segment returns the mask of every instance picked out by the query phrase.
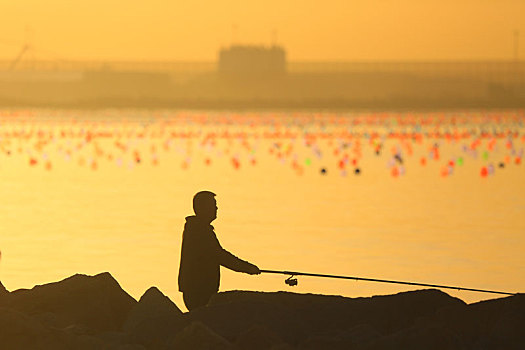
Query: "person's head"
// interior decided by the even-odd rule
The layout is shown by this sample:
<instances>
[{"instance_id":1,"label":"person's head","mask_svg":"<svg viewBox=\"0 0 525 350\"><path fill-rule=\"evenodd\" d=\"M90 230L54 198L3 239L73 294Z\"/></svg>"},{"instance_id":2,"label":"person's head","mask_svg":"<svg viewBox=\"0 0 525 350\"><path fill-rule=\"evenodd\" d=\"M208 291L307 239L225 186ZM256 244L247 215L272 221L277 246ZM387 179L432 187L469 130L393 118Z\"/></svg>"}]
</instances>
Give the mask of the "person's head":
<instances>
[{"instance_id":1,"label":"person's head","mask_svg":"<svg viewBox=\"0 0 525 350\"><path fill-rule=\"evenodd\" d=\"M211 222L217 218L217 205L215 197L216 196L213 192L207 191L199 191L193 198L193 208L196 216L205 220Z\"/></svg>"}]
</instances>

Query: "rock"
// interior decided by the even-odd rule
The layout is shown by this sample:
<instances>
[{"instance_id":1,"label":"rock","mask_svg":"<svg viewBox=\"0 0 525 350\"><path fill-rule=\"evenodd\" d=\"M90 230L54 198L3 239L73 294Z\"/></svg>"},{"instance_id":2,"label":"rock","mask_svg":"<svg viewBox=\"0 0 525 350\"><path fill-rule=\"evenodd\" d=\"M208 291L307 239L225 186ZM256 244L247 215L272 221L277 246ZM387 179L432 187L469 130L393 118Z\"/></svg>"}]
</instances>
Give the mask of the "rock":
<instances>
[{"instance_id":1,"label":"rock","mask_svg":"<svg viewBox=\"0 0 525 350\"><path fill-rule=\"evenodd\" d=\"M184 319L183 314L175 304L155 287L150 287L130 312L128 318L124 324L123 329L128 335L128 342L141 344L149 348L155 348L163 346L167 339L174 334L185 327L187 323Z\"/></svg>"},{"instance_id":2,"label":"rock","mask_svg":"<svg viewBox=\"0 0 525 350\"><path fill-rule=\"evenodd\" d=\"M120 330L130 311L137 302L121 288L117 281L108 273L103 273L95 276L75 275L59 282L38 286L30 290L18 290L10 293L8 306L30 316L48 313L56 315L55 327L66 327L74 324L83 325L94 331L105 331Z\"/></svg>"},{"instance_id":3,"label":"rock","mask_svg":"<svg viewBox=\"0 0 525 350\"><path fill-rule=\"evenodd\" d=\"M373 341L378 339L382 336L376 329L371 326L367 324L360 324L355 326L348 330L343 333L345 338L351 339L354 344L360 345L367 344Z\"/></svg>"},{"instance_id":4,"label":"rock","mask_svg":"<svg viewBox=\"0 0 525 350\"><path fill-rule=\"evenodd\" d=\"M422 290L368 298L359 298L278 292L272 293L232 291L215 295L209 305L183 314L172 301L153 286L136 303L107 272L96 276L75 275L62 281L24 290L9 292L0 287L0 349L105 349L109 350L200 349L358 349L522 349L525 339L525 295L521 294L504 298L489 300L469 305L438 290Z\"/></svg>"},{"instance_id":5,"label":"rock","mask_svg":"<svg viewBox=\"0 0 525 350\"><path fill-rule=\"evenodd\" d=\"M458 332L444 324L436 322L433 320L426 320L426 321L384 337L375 342L366 349L375 350L399 349L414 350L422 349L437 350L444 349L461 350L466 348L463 340Z\"/></svg>"},{"instance_id":6,"label":"rock","mask_svg":"<svg viewBox=\"0 0 525 350\"><path fill-rule=\"evenodd\" d=\"M59 345L59 339L37 321L19 312L10 309L0 308L0 343L2 348L7 349L27 349L39 347L43 348L47 346L54 349L61 349L65 347Z\"/></svg>"},{"instance_id":7,"label":"rock","mask_svg":"<svg viewBox=\"0 0 525 350\"><path fill-rule=\"evenodd\" d=\"M301 299L301 295L278 293L234 292L225 292L217 295L207 307L199 308L187 314L192 321L197 321L207 325L210 329L231 342L235 342L239 335L247 332L254 327L263 327L272 332L289 344L293 344L298 339L304 338L310 329L309 320L302 319L296 311L275 301L281 298L290 296L296 299ZM277 299L275 294L279 294Z\"/></svg>"},{"instance_id":8,"label":"rock","mask_svg":"<svg viewBox=\"0 0 525 350\"><path fill-rule=\"evenodd\" d=\"M522 348L525 343L525 300L525 294L520 294L503 298L484 301L468 305L466 309L456 313L441 321L451 323L455 329L462 333L464 338L468 340L470 345L474 348L491 348L518 349Z\"/></svg>"},{"instance_id":9,"label":"rock","mask_svg":"<svg viewBox=\"0 0 525 350\"><path fill-rule=\"evenodd\" d=\"M464 306L465 303L438 290L419 290L421 291L406 292L388 296L378 296L370 298L346 298L338 296L330 296L279 292L275 293L245 292L239 291L220 293L214 297L208 306L190 313L191 319L206 324L212 330L230 341L235 341L236 337L256 325L262 326L273 332L290 345L296 346L314 335L322 336L333 332L329 336L346 332L356 326L365 324L375 331L375 336L392 333L411 326L417 318L435 314L437 310L449 306Z\"/></svg>"},{"instance_id":10,"label":"rock","mask_svg":"<svg viewBox=\"0 0 525 350\"><path fill-rule=\"evenodd\" d=\"M116 350L146 350L146 348L144 346L135 344L125 344L127 345L123 345L116 348Z\"/></svg>"},{"instance_id":11,"label":"rock","mask_svg":"<svg viewBox=\"0 0 525 350\"><path fill-rule=\"evenodd\" d=\"M80 350L91 350L100 349L115 350L119 349L119 344L112 344L100 339L85 334L74 326L68 327L64 329L58 329L45 326L36 319L23 314L15 310L4 308L0 308L0 349L23 350L27 349L44 350L50 349L57 350L67 350L71 349Z\"/></svg>"},{"instance_id":12,"label":"rock","mask_svg":"<svg viewBox=\"0 0 525 350\"><path fill-rule=\"evenodd\" d=\"M145 321L149 322L152 319L169 316L182 318L182 311L166 296L155 287L150 287L144 294L130 312L123 326L123 330L128 332L132 331L141 323Z\"/></svg>"},{"instance_id":13,"label":"rock","mask_svg":"<svg viewBox=\"0 0 525 350\"><path fill-rule=\"evenodd\" d=\"M0 281L0 306L2 306L6 304L10 293L7 290Z\"/></svg>"},{"instance_id":14,"label":"rock","mask_svg":"<svg viewBox=\"0 0 525 350\"><path fill-rule=\"evenodd\" d=\"M198 322L194 322L175 335L175 337L170 342L166 350L230 350L234 348L230 343L220 336L215 333L203 324Z\"/></svg>"},{"instance_id":15,"label":"rock","mask_svg":"<svg viewBox=\"0 0 525 350\"><path fill-rule=\"evenodd\" d=\"M286 345L280 337L273 332L262 326L256 325L245 332L240 334L237 338L235 344L239 349L265 350L274 348L278 346L282 347Z\"/></svg>"},{"instance_id":16,"label":"rock","mask_svg":"<svg viewBox=\"0 0 525 350\"><path fill-rule=\"evenodd\" d=\"M413 326L401 330L385 337L374 343L370 349L462 349L521 349L525 340L525 298L524 294L510 297L486 301L468 305L443 308L434 315L418 319Z\"/></svg>"},{"instance_id":17,"label":"rock","mask_svg":"<svg viewBox=\"0 0 525 350\"><path fill-rule=\"evenodd\" d=\"M5 287L3 285L1 281L0 282L0 296L5 295L9 293Z\"/></svg>"},{"instance_id":18,"label":"rock","mask_svg":"<svg viewBox=\"0 0 525 350\"><path fill-rule=\"evenodd\" d=\"M17 350L15 349L33 349L37 350L51 349L55 350L80 349L78 350L103 348L105 345L98 341L88 337L80 338L65 331L49 328L41 324L36 320L17 311L9 309L0 308L0 347L3 349Z\"/></svg>"},{"instance_id":19,"label":"rock","mask_svg":"<svg viewBox=\"0 0 525 350\"><path fill-rule=\"evenodd\" d=\"M334 349L356 349L361 348L370 343L382 337L381 334L368 324L361 324L346 330L337 330L315 334L308 338L299 345L299 349L323 349L327 348Z\"/></svg>"},{"instance_id":20,"label":"rock","mask_svg":"<svg viewBox=\"0 0 525 350\"><path fill-rule=\"evenodd\" d=\"M345 339L335 338L330 336L322 335L315 335L308 338L304 341L299 344L297 349L302 350L321 350L325 349L338 350L349 350L356 349L354 344L350 341Z\"/></svg>"}]
</instances>

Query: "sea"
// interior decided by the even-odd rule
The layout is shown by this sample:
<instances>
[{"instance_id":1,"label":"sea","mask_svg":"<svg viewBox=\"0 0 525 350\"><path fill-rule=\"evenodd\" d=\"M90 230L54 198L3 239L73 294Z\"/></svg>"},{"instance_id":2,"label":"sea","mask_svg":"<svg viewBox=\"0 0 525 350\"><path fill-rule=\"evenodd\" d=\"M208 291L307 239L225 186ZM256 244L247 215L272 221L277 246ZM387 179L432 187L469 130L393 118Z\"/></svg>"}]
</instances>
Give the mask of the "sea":
<instances>
[{"instance_id":1,"label":"sea","mask_svg":"<svg viewBox=\"0 0 525 350\"><path fill-rule=\"evenodd\" d=\"M156 286L185 311L177 283L182 233L186 217L193 214L192 197L200 190L215 192L219 215L212 224L223 247L239 257L265 269L416 282L512 292L525 291L525 110L391 111L267 110L262 111L126 109L83 110L65 109L1 109L0 114L0 281L10 291L61 280L75 274L92 275L107 271L137 300L150 286ZM275 274L248 275L222 268L221 290L283 291L361 297L396 293L425 287L361 281L299 276L297 287L284 284L287 276ZM443 290L469 303L497 297L493 294L453 290Z\"/></svg>"}]
</instances>

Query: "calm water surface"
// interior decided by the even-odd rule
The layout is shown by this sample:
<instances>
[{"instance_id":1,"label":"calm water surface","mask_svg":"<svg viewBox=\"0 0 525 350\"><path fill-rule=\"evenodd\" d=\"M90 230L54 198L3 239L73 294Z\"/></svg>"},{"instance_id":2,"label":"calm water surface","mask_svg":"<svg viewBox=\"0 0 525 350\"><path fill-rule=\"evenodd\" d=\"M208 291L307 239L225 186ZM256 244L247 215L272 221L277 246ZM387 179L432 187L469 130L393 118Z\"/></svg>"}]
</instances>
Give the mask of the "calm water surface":
<instances>
[{"instance_id":1,"label":"calm water surface","mask_svg":"<svg viewBox=\"0 0 525 350\"><path fill-rule=\"evenodd\" d=\"M108 270L135 299L154 284L183 308L177 282L181 235L186 215L192 215L191 199L195 192L205 189L215 191L220 211L214 225L222 246L261 268L415 281L509 291L525 291L525 163L516 164L516 158L523 159L525 117L522 111L403 114L309 113L305 112L255 113L152 111L76 111L23 110L0 112L0 195L3 203L0 212L0 280L10 291L62 279L76 273L94 274ZM414 288L394 285L300 277L298 287L285 286L283 277L271 275L250 276L223 269L221 291L233 289L333 294L353 297L392 293ZM469 302L494 297L475 293L451 291L447 292ZM400 132L421 134L419 139L395 137ZM464 138L442 136L455 131L472 133ZM473 145L481 131L488 135ZM481 177L482 167L488 167L490 174ZM439 159L434 159L434 149L439 148ZM516 131L510 138L502 134ZM411 120L405 126L399 120Z\"/></svg>"}]
</instances>

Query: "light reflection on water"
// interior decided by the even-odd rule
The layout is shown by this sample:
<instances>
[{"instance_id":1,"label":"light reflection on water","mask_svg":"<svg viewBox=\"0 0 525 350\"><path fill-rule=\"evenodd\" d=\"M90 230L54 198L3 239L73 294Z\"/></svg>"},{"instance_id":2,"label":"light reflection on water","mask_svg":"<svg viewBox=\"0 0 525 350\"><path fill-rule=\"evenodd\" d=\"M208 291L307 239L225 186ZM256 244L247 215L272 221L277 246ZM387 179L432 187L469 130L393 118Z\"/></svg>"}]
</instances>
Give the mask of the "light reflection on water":
<instances>
[{"instance_id":1,"label":"light reflection on water","mask_svg":"<svg viewBox=\"0 0 525 350\"><path fill-rule=\"evenodd\" d=\"M354 121L356 115L295 113L306 118L303 125L293 125L287 113L273 114L273 125L256 124L267 114L237 113L231 124L219 122L226 112L124 111L20 111L17 117L2 116L1 131L34 130L32 138L1 137L0 165L2 209L0 213L0 279L9 290L24 288L61 279L76 273L93 274L108 270L135 299L150 286L156 285L182 308L183 304L176 286L181 236L185 216L191 215L192 195L203 188L217 193L219 212L214 225L222 246L265 269L289 270L415 281L509 291L523 291L525 286L525 209L525 164L517 165L513 161L525 144L519 136L513 142L514 155L503 170L496 165L511 153L502 137L486 159L481 156L491 139L483 139L476 159L462 152L462 145L471 143L473 139L453 141L439 140L440 160L430 160L424 167L419 163L436 141L425 137L420 145L412 141L413 155L401 146L405 175L394 179L388 166L392 148L399 144L398 139L384 139L381 156L376 155L368 139L361 137L361 157L355 156L352 147L344 150L337 139L318 139L315 143L324 155L320 158L300 139L247 138L248 147L239 139L217 139L215 146L200 143L207 132L244 131L248 133L283 130L336 132L342 130L365 131L412 130L413 126L337 124L332 117ZM272 275L250 276L223 270L221 290L242 289L271 291L282 290L342 295L355 297L397 292L408 289L402 286L308 278L299 278L299 286L292 288L285 286L281 277ZM505 116L515 116L500 123L485 122L482 128L509 128L524 133L522 112L500 112ZM362 173L356 176L350 163L346 164L347 176L341 176L338 161L346 151L356 158ZM200 133L192 141L174 136L166 149L169 133L161 134L162 129ZM465 158L463 166L456 165L452 176L440 176L445 163L460 156ZM120 137L101 137L86 141L86 132L91 129L123 133ZM55 135L45 146L38 146L37 130L53 130ZM448 291L469 302L492 297L475 293ZM494 175L482 179L479 169L491 163L497 166ZM81 137L60 136L60 130L84 131ZM115 146L116 139L127 147L125 152ZM445 117L439 128L452 128ZM236 170L231 157L238 157L240 168ZM202 116L212 118L202 125L197 122ZM300 164L302 172L292 166L293 158ZM473 123L459 128L466 130L480 124ZM328 170L327 176L319 173L323 166ZM35 166L28 165L31 158L38 160ZM166 120L176 120L173 125L164 125ZM341 148L341 154L333 155L335 148ZM280 150L284 161L275 157ZM290 144L294 149L284 156ZM474 119L484 114L472 113ZM245 121L254 119L252 127ZM135 150L141 158L137 163Z\"/></svg>"}]
</instances>

